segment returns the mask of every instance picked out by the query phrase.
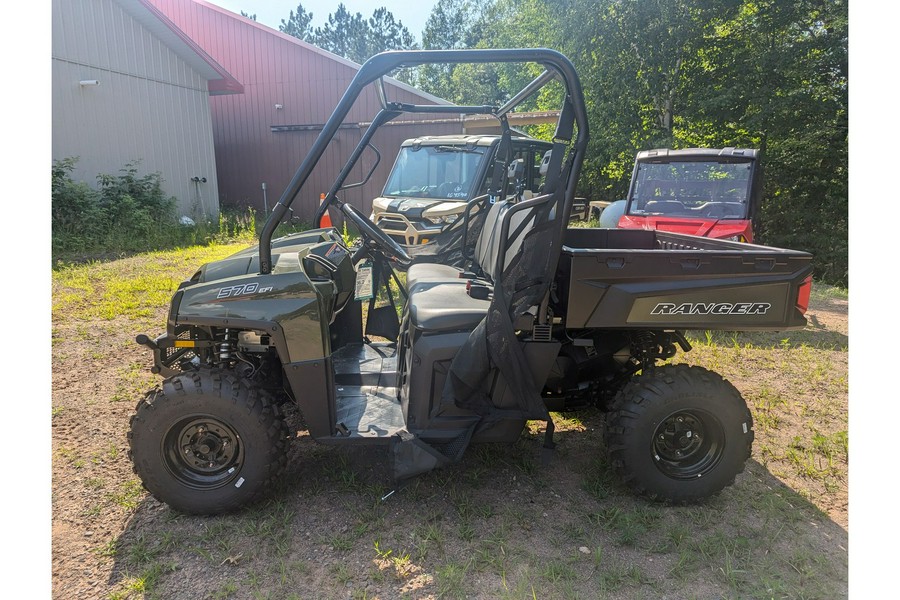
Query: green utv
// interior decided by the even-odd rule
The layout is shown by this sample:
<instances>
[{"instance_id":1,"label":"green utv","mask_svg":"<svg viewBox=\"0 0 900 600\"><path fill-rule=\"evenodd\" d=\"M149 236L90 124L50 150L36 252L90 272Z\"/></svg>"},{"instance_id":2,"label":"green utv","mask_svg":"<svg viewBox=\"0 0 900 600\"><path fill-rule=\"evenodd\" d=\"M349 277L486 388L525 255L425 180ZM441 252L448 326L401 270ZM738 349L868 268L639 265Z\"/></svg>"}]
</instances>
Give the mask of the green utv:
<instances>
[{"instance_id":1,"label":"green utv","mask_svg":"<svg viewBox=\"0 0 900 600\"><path fill-rule=\"evenodd\" d=\"M687 329L774 330L804 327L811 283L810 257L807 253L657 231L567 228L588 140L588 124L581 84L569 59L550 49L400 51L377 54L362 66L279 201L261 233L258 247L203 266L173 294L165 335L136 339L153 352L153 371L165 379L138 404L128 435L135 470L151 494L180 512L210 514L233 510L259 498L284 469L291 433L280 406L294 401L313 440L330 444L387 444L397 481L457 461L471 442L515 442L528 420L546 421L545 447L553 447L552 412L593 406L605 412L608 461L631 488L648 498L676 503L700 501L732 483L750 455L754 433L751 415L737 390L719 375L698 367L656 364L691 348L682 332ZM348 176L380 126L405 113L492 114L503 132L488 193L468 203L464 215L429 243L404 249L340 196ZM409 105L387 99L382 78L399 67L432 63L531 63L544 71L502 106ZM332 227L271 239L355 101L372 84L381 107L320 206L316 223L331 206L362 235L358 244L350 248ZM512 160L509 112L549 84L562 102L542 194L525 200L520 161Z\"/></svg>"}]
</instances>

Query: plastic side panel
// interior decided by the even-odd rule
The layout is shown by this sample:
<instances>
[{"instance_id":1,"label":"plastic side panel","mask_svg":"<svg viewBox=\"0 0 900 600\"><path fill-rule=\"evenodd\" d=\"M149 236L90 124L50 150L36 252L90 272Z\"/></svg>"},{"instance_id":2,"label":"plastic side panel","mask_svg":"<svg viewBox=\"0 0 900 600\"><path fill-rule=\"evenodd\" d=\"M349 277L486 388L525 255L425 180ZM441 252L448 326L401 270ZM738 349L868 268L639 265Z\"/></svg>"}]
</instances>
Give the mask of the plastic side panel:
<instances>
[{"instance_id":1,"label":"plastic side panel","mask_svg":"<svg viewBox=\"0 0 900 600\"><path fill-rule=\"evenodd\" d=\"M790 281L767 279L752 280L734 278L723 280L690 280L678 282L634 283L620 283L608 287L585 323L584 327L613 328L661 328L743 330L766 329L787 329L805 326L806 321L795 307L796 285Z\"/></svg>"},{"instance_id":2,"label":"plastic side panel","mask_svg":"<svg viewBox=\"0 0 900 600\"><path fill-rule=\"evenodd\" d=\"M404 386L401 392L401 401L408 402L407 415L407 422L411 430L443 429L460 427L460 416L467 423L472 416L471 412L460 409L453 404L442 403L441 398L444 384L451 361L468 336L468 332L462 332L432 335L423 335L419 332L413 330L413 346L408 350L411 359L408 368L408 385Z\"/></svg>"},{"instance_id":3,"label":"plastic side panel","mask_svg":"<svg viewBox=\"0 0 900 600\"><path fill-rule=\"evenodd\" d=\"M283 329L288 355L282 360L294 362L317 359L329 353L328 322L320 315L329 315L333 301L330 285L316 288L302 272L270 275L248 275L192 285L184 289L177 317L177 324L202 322L223 327L238 327L239 321L254 321L275 322Z\"/></svg>"},{"instance_id":4,"label":"plastic side panel","mask_svg":"<svg viewBox=\"0 0 900 600\"><path fill-rule=\"evenodd\" d=\"M534 342L525 344L523 350L531 368L533 378L540 391L544 386L551 368L559 354L561 344L557 342L543 343ZM517 401L507 387L502 377L497 378L492 394L494 404L501 408L514 408L518 406Z\"/></svg>"},{"instance_id":5,"label":"plastic side panel","mask_svg":"<svg viewBox=\"0 0 900 600\"><path fill-rule=\"evenodd\" d=\"M311 436L316 439L331 436L334 432L334 426L336 422L334 393L333 384L334 379L333 368L330 357L324 359L298 362L283 365L284 373L296 403L302 414Z\"/></svg>"},{"instance_id":6,"label":"plastic side panel","mask_svg":"<svg viewBox=\"0 0 900 600\"><path fill-rule=\"evenodd\" d=\"M788 302L791 286L789 282L758 284L739 283L733 286L703 286L693 292L671 293L635 298L625 320L628 326L675 327L682 329L713 329L780 328L788 326L791 320L789 310L794 304ZM632 296L624 286L610 291L607 297L607 303L615 302L619 296Z\"/></svg>"},{"instance_id":7,"label":"plastic side panel","mask_svg":"<svg viewBox=\"0 0 900 600\"><path fill-rule=\"evenodd\" d=\"M468 334L464 333L419 336L414 343L409 385L401 394L408 394L408 427L418 435L430 438L443 436L442 432L457 432L472 424L477 417L470 411L458 408L455 404L442 402L442 393L450 363ZM560 343L526 343L524 350L538 384L541 388L559 352ZM482 431L473 442L515 441L526 423L523 419L501 420L495 427ZM513 409L519 405L500 376L494 380L491 393L495 405L500 408Z\"/></svg>"}]
</instances>

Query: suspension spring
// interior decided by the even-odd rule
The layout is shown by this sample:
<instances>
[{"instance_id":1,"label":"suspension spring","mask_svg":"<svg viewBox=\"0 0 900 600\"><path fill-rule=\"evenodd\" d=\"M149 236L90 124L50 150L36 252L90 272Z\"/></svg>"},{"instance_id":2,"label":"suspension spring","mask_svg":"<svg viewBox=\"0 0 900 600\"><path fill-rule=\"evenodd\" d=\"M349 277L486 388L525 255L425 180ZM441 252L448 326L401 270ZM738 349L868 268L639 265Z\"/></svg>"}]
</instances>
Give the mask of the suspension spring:
<instances>
[{"instance_id":1,"label":"suspension spring","mask_svg":"<svg viewBox=\"0 0 900 600\"><path fill-rule=\"evenodd\" d=\"M651 331L643 330L635 333L633 337L633 350L634 356L641 364L641 368L644 372L655 367L655 361L659 354L659 346L655 336Z\"/></svg>"},{"instance_id":2,"label":"suspension spring","mask_svg":"<svg viewBox=\"0 0 900 600\"><path fill-rule=\"evenodd\" d=\"M216 345L218 353L218 361L221 366L226 366L232 358L232 353L236 346L236 334L227 328L216 334Z\"/></svg>"}]
</instances>

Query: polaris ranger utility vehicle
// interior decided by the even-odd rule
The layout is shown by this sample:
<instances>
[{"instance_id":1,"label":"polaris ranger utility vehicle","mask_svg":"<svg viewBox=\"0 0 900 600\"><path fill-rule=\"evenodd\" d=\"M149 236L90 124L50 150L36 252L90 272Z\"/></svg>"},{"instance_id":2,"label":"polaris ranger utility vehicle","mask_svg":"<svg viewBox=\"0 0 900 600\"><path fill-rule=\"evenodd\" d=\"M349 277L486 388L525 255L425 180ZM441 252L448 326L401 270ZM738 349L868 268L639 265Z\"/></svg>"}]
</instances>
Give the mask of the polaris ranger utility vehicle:
<instances>
[{"instance_id":1,"label":"polaris ranger utility vehicle","mask_svg":"<svg viewBox=\"0 0 900 600\"><path fill-rule=\"evenodd\" d=\"M406 140L402 145L381 197L374 198L370 220L401 245L426 244L462 215L469 201L486 194L492 185L493 166L502 137L498 135L444 135L440 136L427 136ZM519 162L523 171L521 197L528 199L540 193L552 148L552 143L528 137L513 130L510 135L513 160ZM587 203L582 199L576 199L573 214L573 218L583 218Z\"/></svg>"},{"instance_id":2,"label":"polaris ranger utility vehicle","mask_svg":"<svg viewBox=\"0 0 900 600\"><path fill-rule=\"evenodd\" d=\"M640 152L637 156L624 213L618 221L617 227L631 229L653 229L742 242L753 242L753 220L760 204L762 191L758 151L754 149L730 148L717 149L703 148L677 150L661 149Z\"/></svg>"},{"instance_id":3,"label":"polaris ranger utility vehicle","mask_svg":"<svg viewBox=\"0 0 900 600\"><path fill-rule=\"evenodd\" d=\"M530 419L546 422L545 447L554 445L550 412L595 406L606 413L609 462L636 493L675 503L699 501L729 485L750 455L754 424L740 393L720 376L703 368L657 364L689 348L684 329L783 329L804 327L811 280L808 253L661 232L566 228L588 139L588 125L581 85L570 61L548 49L498 50L398 51L375 55L361 67L263 228L258 246L200 267L173 295L165 334L137 339L153 352L153 368L164 380L139 403L128 434L135 470L151 493L178 511L210 514L236 509L258 498L282 473L291 436L280 404L295 402L312 438L326 444L388 444L395 477L403 479L458 460L471 442L514 442ZM486 113L497 118L503 131L488 194L469 203L463 215L431 243L405 249L339 196L348 176L379 126L406 113ZM423 106L395 103L385 96L381 78L403 64L462 63L533 63L545 71L502 106ZM271 238L356 99L373 85L382 106L335 181L317 216L333 205L361 233L360 244L349 248L334 228ZM507 179L522 190L522 170L513 155L507 116L520 102L546 85L561 86L562 105L542 193L530 199L506 195ZM406 269L405 285L396 278L396 269ZM362 302L369 304L364 325Z\"/></svg>"}]
</instances>

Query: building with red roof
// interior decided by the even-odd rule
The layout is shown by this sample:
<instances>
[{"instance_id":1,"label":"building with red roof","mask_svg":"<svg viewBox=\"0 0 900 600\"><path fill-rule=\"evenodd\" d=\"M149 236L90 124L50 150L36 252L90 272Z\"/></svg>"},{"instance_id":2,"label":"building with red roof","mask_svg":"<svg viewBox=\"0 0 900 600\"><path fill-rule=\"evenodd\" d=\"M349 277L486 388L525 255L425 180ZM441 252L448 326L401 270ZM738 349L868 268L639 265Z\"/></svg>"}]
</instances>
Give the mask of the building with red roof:
<instances>
[{"instance_id":1,"label":"building with red roof","mask_svg":"<svg viewBox=\"0 0 900 600\"><path fill-rule=\"evenodd\" d=\"M244 93L210 97L217 166L219 195L222 206L252 206L261 211L274 206L360 66L356 63L202 0L149 0L242 85ZM296 215L310 221L322 192L326 192L380 105L374 87L362 96L292 207ZM427 125L406 120L381 128L372 141L383 157L368 184L344 192L342 197L368 214L372 198L379 195L402 140L427 134L461 133L463 124L457 115L446 119L430 119ZM418 104L436 104L444 101L393 79L385 79L385 89L390 100ZM374 153L366 153L351 180L361 180L374 161Z\"/></svg>"}]
</instances>

